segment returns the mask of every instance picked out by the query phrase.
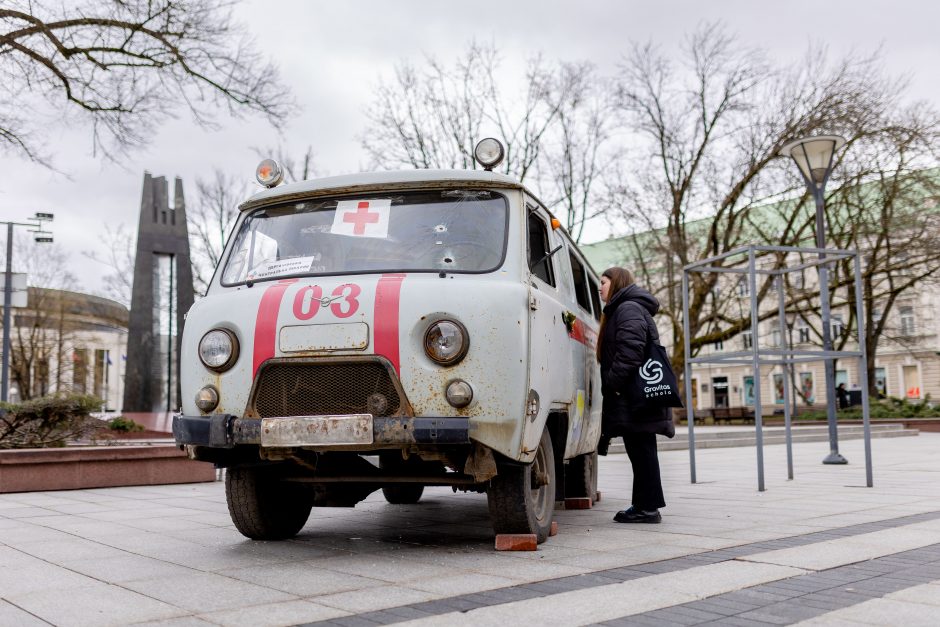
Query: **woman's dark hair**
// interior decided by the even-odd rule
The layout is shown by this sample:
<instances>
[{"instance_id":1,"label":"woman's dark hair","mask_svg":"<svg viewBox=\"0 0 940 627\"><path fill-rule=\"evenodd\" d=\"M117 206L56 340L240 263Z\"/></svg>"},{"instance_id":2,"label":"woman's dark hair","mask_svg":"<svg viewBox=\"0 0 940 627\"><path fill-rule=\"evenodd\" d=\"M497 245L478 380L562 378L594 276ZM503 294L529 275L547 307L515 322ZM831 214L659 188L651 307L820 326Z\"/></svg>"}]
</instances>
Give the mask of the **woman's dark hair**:
<instances>
[{"instance_id":1,"label":"woman's dark hair","mask_svg":"<svg viewBox=\"0 0 940 627\"><path fill-rule=\"evenodd\" d=\"M622 289L634 284L634 279L632 273L627 269L620 267L611 267L604 271L601 276L608 278L610 282L608 292L608 296L611 300L614 295ZM606 323L606 316L602 314L601 319L596 348L596 355L599 362L601 354L601 345Z\"/></svg>"}]
</instances>

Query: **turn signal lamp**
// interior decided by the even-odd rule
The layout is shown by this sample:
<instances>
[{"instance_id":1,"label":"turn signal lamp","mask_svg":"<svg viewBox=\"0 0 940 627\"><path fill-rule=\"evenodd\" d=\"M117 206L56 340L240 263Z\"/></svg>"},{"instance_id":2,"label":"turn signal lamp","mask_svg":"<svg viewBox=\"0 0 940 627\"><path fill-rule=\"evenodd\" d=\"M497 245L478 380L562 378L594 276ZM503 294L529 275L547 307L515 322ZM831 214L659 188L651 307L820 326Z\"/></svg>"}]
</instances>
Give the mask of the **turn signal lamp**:
<instances>
[{"instance_id":1,"label":"turn signal lamp","mask_svg":"<svg viewBox=\"0 0 940 627\"><path fill-rule=\"evenodd\" d=\"M474 150L474 158L485 170L490 171L501 163L505 155L505 151L503 146L496 138L486 138L478 142Z\"/></svg>"},{"instance_id":2,"label":"turn signal lamp","mask_svg":"<svg viewBox=\"0 0 940 627\"><path fill-rule=\"evenodd\" d=\"M208 413L214 410L219 405L219 394L216 388L211 385L207 385L198 391L195 398L195 405L204 413Z\"/></svg>"},{"instance_id":3,"label":"turn signal lamp","mask_svg":"<svg viewBox=\"0 0 940 627\"><path fill-rule=\"evenodd\" d=\"M283 181L284 173L280 165L274 159L264 159L258 166L256 170L256 178L261 185L268 188L275 187Z\"/></svg>"},{"instance_id":4,"label":"turn signal lamp","mask_svg":"<svg viewBox=\"0 0 940 627\"><path fill-rule=\"evenodd\" d=\"M471 386L467 382L460 379L452 380L448 385L445 392L445 396L448 402L455 408L462 408L467 406L473 401L473 391Z\"/></svg>"}]
</instances>

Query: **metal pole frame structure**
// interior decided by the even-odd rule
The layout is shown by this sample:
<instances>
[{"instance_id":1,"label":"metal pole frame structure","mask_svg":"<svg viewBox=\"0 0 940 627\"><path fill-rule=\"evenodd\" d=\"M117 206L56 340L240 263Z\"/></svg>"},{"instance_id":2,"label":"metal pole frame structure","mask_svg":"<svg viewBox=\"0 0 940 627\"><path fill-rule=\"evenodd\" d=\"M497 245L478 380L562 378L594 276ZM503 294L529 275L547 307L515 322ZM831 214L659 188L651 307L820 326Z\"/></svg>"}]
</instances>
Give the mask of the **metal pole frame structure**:
<instances>
[{"instance_id":1,"label":"metal pole frame structure","mask_svg":"<svg viewBox=\"0 0 940 627\"><path fill-rule=\"evenodd\" d=\"M12 276L12 259L14 226L33 227L29 230L37 235L33 236L37 243L52 243L51 233L42 229L42 222L53 220L53 214L47 213L37 213L29 223L23 223L8 221L0 223L7 225L6 258L5 279L3 303L3 322L2 355L0 369L0 401L9 402L9 371L11 360L11 334Z\"/></svg>"},{"instance_id":2,"label":"metal pole frame structure","mask_svg":"<svg viewBox=\"0 0 940 627\"><path fill-rule=\"evenodd\" d=\"M689 318L689 304L688 299L689 289L689 275L688 271L683 271L682 282L682 296L684 331L684 358L685 403L687 411L687 419L691 477L691 483L696 483L695 441L694 428L694 409L692 405L693 393L692 389L691 352L688 322Z\"/></svg>"},{"instance_id":3,"label":"metal pole frame structure","mask_svg":"<svg viewBox=\"0 0 940 627\"><path fill-rule=\"evenodd\" d=\"M784 416L787 453L788 479L793 479L792 438L792 422L788 400L791 393L786 375L786 367L793 364L819 362L832 363L835 358L855 358L859 360L858 374L862 391L863 421L867 487L873 487L870 434L870 415L863 307L859 254L855 251L834 249L752 245L738 248L723 254L690 264L683 268L683 321L685 358L685 377L686 399L692 398L691 384L692 366L697 363L751 365L754 381L755 422L757 443L758 491L764 491L762 402L760 394L762 365L784 366ZM782 274L816 267L821 275L823 267L841 259L852 259L855 270L855 301L859 346L859 350L796 349L788 344L786 330L786 305L782 288ZM690 274L711 272L747 274L750 297L750 312L752 345L749 349L721 354L692 357L689 321L688 287ZM757 278L759 274L775 276L778 281L777 315L781 338L781 348L761 348L759 340L759 301L757 297ZM791 267L764 270L757 267L757 256L769 253L798 253L804 255L817 255L817 258ZM691 403L687 400L691 481L697 483L697 471L695 459L694 414ZM727 260L745 255L747 259L747 265L742 268L743 261L731 266L722 265ZM826 390L828 400L834 399L834 390Z\"/></svg>"}]
</instances>

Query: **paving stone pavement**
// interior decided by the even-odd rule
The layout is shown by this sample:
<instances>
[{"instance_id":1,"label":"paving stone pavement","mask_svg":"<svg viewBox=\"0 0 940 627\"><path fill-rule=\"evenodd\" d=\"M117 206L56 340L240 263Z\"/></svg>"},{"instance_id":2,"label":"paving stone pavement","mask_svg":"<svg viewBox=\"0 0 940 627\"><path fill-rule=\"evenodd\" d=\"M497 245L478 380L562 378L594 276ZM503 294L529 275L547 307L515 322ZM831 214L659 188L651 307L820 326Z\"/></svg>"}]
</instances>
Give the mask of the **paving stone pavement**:
<instances>
[{"instance_id":1,"label":"paving stone pavement","mask_svg":"<svg viewBox=\"0 0 940 627\"><path fill-rule=\"evenodd\" d=\"M561 531L533 553L495 553L484 496L430 488L419 505L389 506L378 493L354 509L315 509L307 526L295 540L277 543L247 541L232 528L220 483L0 495L0 625L244 625L507 624L705 624L935 624L940 592L940 434L923 434L914 438L872 440L875 488L865 488L862 441L842 442L849 466L822 466L826 443L795 444L795 480L787 481L783 446L765 448L767 491L757 492L754 448L697 450L699 484L689 484L687 451L662 452L661 458L667 502L663 524L638 526L613 524L612 515L629 503L631 472L625 455L610 455L599 466L603 500L592 510L556 511Z\"/></svg>"}]
</instances>

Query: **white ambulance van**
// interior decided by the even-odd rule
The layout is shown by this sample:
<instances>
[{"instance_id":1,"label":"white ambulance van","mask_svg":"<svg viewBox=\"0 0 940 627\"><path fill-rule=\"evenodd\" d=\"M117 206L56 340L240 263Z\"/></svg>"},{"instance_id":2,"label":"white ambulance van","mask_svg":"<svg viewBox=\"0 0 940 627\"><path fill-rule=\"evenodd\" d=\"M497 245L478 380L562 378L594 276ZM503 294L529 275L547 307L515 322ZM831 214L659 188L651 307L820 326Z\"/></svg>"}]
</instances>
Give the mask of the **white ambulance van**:
<instances>
[{"instance_id":1,"label":"white ambulance van","mask_svg":"<svg viewBox=\"0 0 940 627\"><path fill-rule=\"evenodd\" d=\"M486 493L495 533L535 533L540 543L549 535L555 502L574 497L594 499L601 408L600 373L594 354L601 308L596 275L558 221L523 183L490 170L503 158L501 143L488 138L477 145L476 157L486 170L382 172L325 178L280 186L279 166L267 159L258 168L258 181L268 187L245 202L207 293L186 315L181 350L182 409L173 422L175 441L195 459L226 467L225 485L229 511L238 530L248 538L269 540L293 537L304 527L313 506L353 506L380 488L390 503L417 504L426 485Z\"/></svg>"}]
</instances>

